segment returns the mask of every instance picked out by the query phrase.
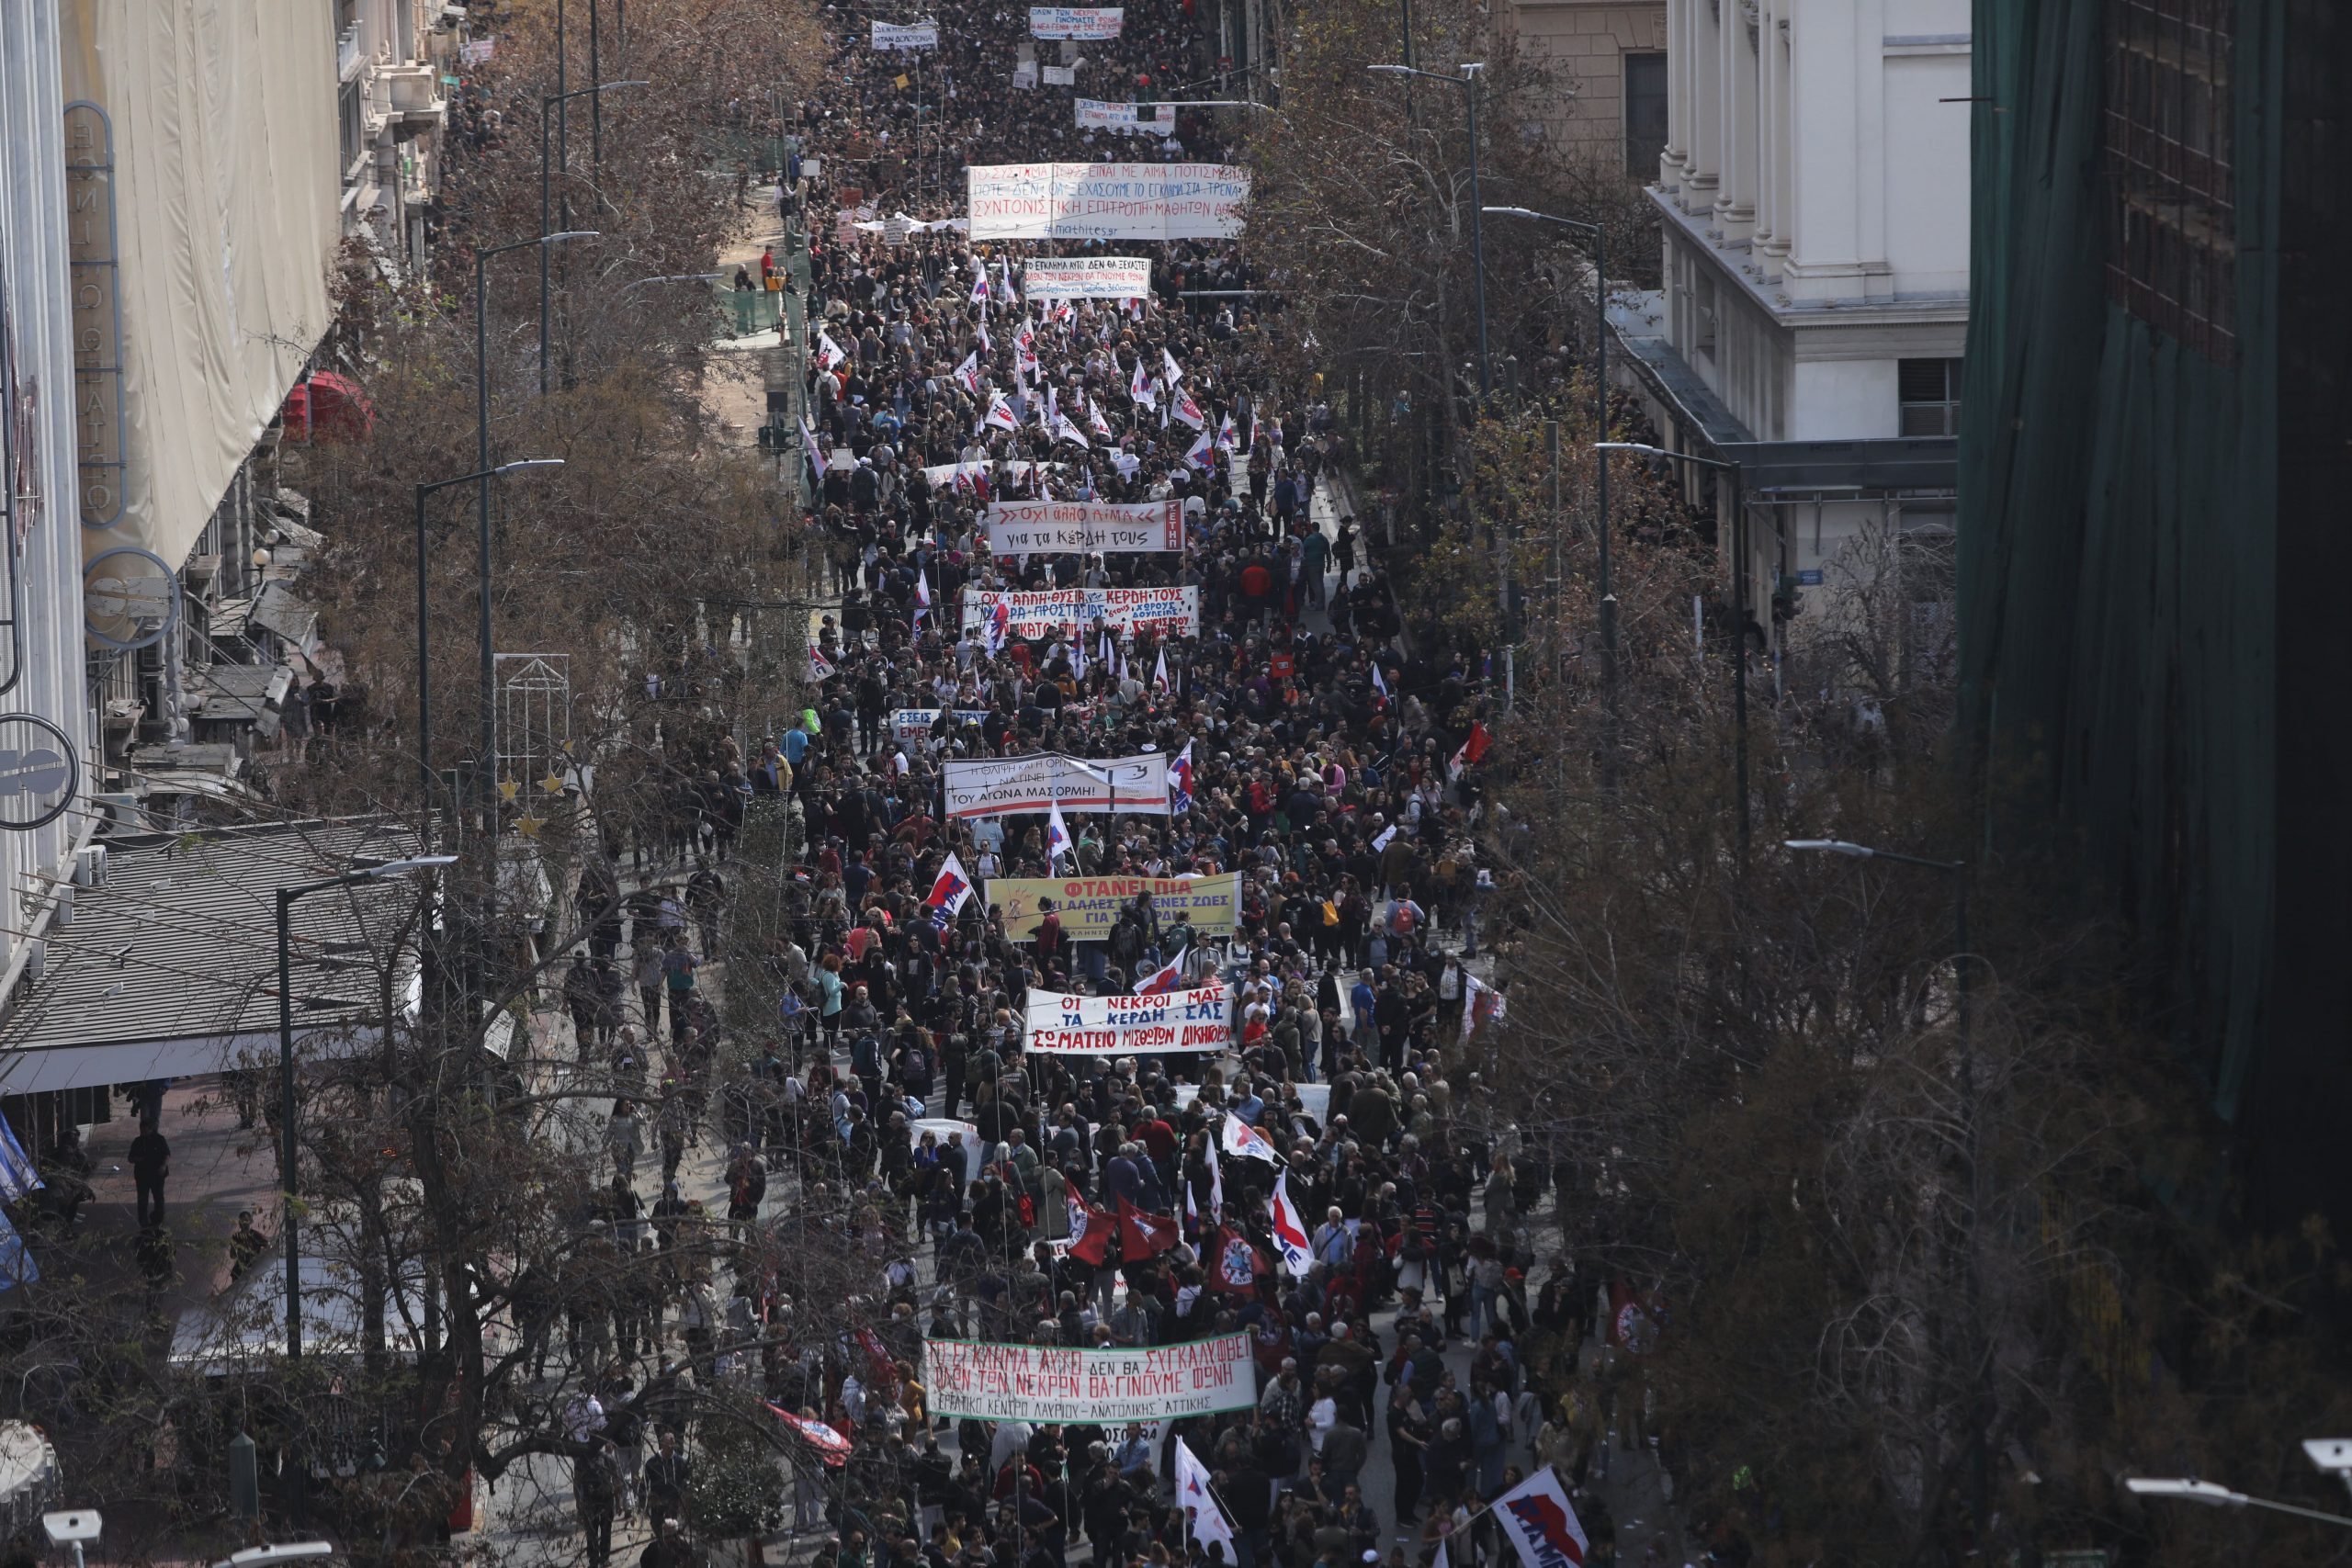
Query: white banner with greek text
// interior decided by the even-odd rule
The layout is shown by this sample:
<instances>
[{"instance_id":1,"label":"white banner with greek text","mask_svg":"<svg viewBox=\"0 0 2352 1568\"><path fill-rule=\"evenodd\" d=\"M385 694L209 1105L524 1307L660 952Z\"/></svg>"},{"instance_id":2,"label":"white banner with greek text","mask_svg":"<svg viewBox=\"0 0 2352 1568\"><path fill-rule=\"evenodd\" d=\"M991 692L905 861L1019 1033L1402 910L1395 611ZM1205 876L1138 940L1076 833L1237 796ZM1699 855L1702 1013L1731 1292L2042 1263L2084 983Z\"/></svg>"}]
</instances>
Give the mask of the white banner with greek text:
<instances>
[{"instance_id":1,"label":"white banner with greek text","mask_svg":"<svg viewBox=\"0 0 2352 1568\"><path fill-rule=\"evenodd\" d=\"M1232 1043L1230 992L1220 983L1203 987L1148 996L1086 997L1050 995L1033 989L1028 994L1024 1010L1026 1049L1044 1053L1107 1057L1163 1053L1206 1053L1226 1050Z\"/></svg>"},{"instance_id":2,"label":"white banner with greek text","mask_svg":"<svg viewBox=\"0 0 2352 1568\"><path fill-rule=\"evenodd\" d=\"M1042 163L967 166L967 195L971 239L1136 239L1152 241L1234 238L1241 232L1250 184L1249 172L1237 165L1204 164Z\"/></svg>"},{"instance_id":3,"label":"white banner with greek text","mask_svg":"<svg viewBox=\"0 0 2352 1568\"><path fill-rule=\"evenodd\" d=\"M1026 264L1023 287L1027 298L1042 300L1071 298L1124 299L1148 297L1150 290L1150 260L1143 257L1098 256L1094 257L1034 258Z\"/></svg>"},{"instance_id":4,"label":"white banner with greek text","mask_svg":"<svg viewBox=\"0 0 2352 1568\"><path fill-rule=\"evenodd\" d=\"M1090 630L1099 621L1123 636L1145 629L1160 636L1198 636L1202 626L1198 586L1168 585L1136 589L1099 588L1007 592L967 588L963 591L962 629L967 632L983 631L1001 602L1010 602L1010 635L1038 639L1060 626Z\"/></svg>"},{"instance_id":5,"label":"white banner with greek text","mask_svg":"<svg viewBox=\"0 0 2352 1568\"><path fill-rule=\"evenodd\" d=\"M1097 40L1117 39L1122 33L1124 7L1078 7L1033 6L1029 7L1030 36L1041 39Z\"/></svg>"},{"instance_id":6,"label":"white banner with greek text","mask_svg":"<svg viewBox=\"0 0 2352 1568\"><path fill-rule=\"evenodd\" d=\"M931 1411L942 1416L1038 1424L1117 1425L1254 1408L1258 1382L1248 1333L1238 1333L1182 1344L1097 1350L929 1338L924 1343L924 1384Z\"/></svg>"},{"instance_id":7,"label":"white banner with greek text","mask_svg":"<svg viewBox=\"0 0 2352 1568\"><path fill-rule=\"evenodd\" d=\"M1174 134L1177 112L1172 105L1144 106L1130 102L1106 101L1080 98L1075 101L1077 129L1102 130L1122 134Z\"/></svg>"},{"instance_id":8,"label":"white banner with greek text","mask_svg":"<svg viewBox=\"0 0 2352 1568\"><path fill-rule=\"evenodd\" d=\"M897 24L878 20L872 21L871 47L877 51L910 51L938 48L938 32L936 21L929 20L908 24Z\"/></svg>"},{"instance_id":9,"label":"white banner with greek text","mask_svg":"<svg viewBox=\"0 0 2352 1568\"><path fill-rule=\"evenodd\" d=\"M1009 758L951 760L943 762L945 816L965 818L1045 812L1057 802L1065 812L1082 811L1170 816L1165 754L1152 753L1113 759L1078 759L1055 752Z\"/></svg>"},{"instance_id":10,"label":"white banner with greek text","mask_svg":"<svg viewBox=\"0 0 2352 1568\"><path fill-rule=\"evenodd\" d=\"M986 518L990 552L1000 556L1025 554L1172 552L1183 549L1185 535L1181 501L1171 500L1130 503L1046 501L998 502L987 508Z\"/></svg>"}]
</instances>

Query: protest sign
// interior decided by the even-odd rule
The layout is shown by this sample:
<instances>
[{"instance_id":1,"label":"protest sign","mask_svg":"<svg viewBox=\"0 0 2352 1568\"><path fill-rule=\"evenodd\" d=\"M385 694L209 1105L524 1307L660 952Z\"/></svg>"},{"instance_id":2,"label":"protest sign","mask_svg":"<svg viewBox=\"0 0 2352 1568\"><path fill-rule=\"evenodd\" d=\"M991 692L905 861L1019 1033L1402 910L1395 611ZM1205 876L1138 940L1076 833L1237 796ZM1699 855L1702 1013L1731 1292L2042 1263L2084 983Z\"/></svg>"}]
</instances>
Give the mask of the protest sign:
<instances>
[{"instance_id":1,"label":"protest sign","mask_svg":"<svg viewBox=\"0 0 2352 1568\"><path fill-rule=\"evenodd\" d=\"M1023 288L1028 298L1038 300L1075 298L1094 299L1140 299L1150 293L1150 260L1143 257L1100 256L1092 257L1033 258L1026 264Z\"/></svg>"},{"instance_id":2,"label":"protest sign","mask_svg":"<svg viewBox=\"0 0 2352 1568\"><path fill-rule=\"evenodd\" d=\"M1250 174L1240 166L1211 164L1040 163L967 166L967 196L971 239L1136 239L1153 241L1235 238L1240 233L1249 194Z\"/></svg>"},{"instance_id":3,"label":"protest sign","mask_svg":"<svg viewBox=\"0 0 2352 1568\"><path fill-rule=\"evenodd\" d=\"M1075 85L1075 65L1044 65L1041 71L1041 81L1044 85L1071 86Z\"/></svg>"},{"instance_id":4,"label":"protest sign","mask_svg":"<svg viewBox=\"0 0 2352 1568\"><path fill-rule=\"evenodd\" d=\"M921 469L928 484L937 491L950 487L960 481L968 484L982 478L992 487L1034 483L1041 473L1053 476L1064 472L1067 466L1057 463L1036 463L1031 459L929 465Z\"/></svg>"},{"instance_id":5,"label":"protest sign","mask_svg":"<svg viewBox=\"0 0 2352 1568\"><path fill-rule=\"evenodd\" d=\"M927 740L942 712L939 708L901 708L891 713L888 721L891 739L896 742L904 742ZM987 709L957 709L953 711L957 724L980 724L989 716Z\"/></svg>"},{"instance_id":6,"label":"protest sign","mask_svg":"<svg viewBox=\"0 0 2352 1568\"><path fill-rule=\"evenodd\" d=\"M1006 934L1012 941L1033 941L1044 912L1039 900L1051 898L1066 936L1071 940L1105 941L1117 922L1119 911L1149 892L1163 931L1182 911L1199 938L1227 938L1236 927L1239 900L1239 873L1210 875L1173 877L1106 876L1056 878L994 878L986 883L986 897L1001 916Z\"/></svg>"},{"instance_id":7,"label":"protest sign","mask_svg":"<svg viewBox=\"0 0 2352 1568\"><path fill-rule=\"evenodd\" d=\"M1192 584L1133 589L1089 588L1035 591L995 591L969 588L963 590L962 629L968 632L984 630L1001 601L1010 603L1009 635L1027 638L1042 637L1059 626L1089 630L1100 622L1124 636L1146 629L1161 636L1197 636L1201 628L1199 589Z\"/></svg>"},{"instance_id":8,"label":"protest sign","mask_svg":"<svg viewBox=\"0 0 2352 1568\"><path fill-rule=\"evenodd\" d=\"M1122 503L1091 502L1020 501L992 502L986 514L989 550L999 556L1035 553L1121 553L1182 551L1185 536L1181 502L1172 498L1166 501Z\"/></svg>"},{"instance_id":9,"label":"protest sign","mask_svg":"<svg viewBox=\"0 0 2352 1568\"><path fill-rule=\"evenodd\" d=\"M948 1416L1040 1424L1116 1425L1253 1408L1257 1399L1256 1371L1248 1333L1237 1333L1183 1344L1094 1349L935 1339L924 1341L924 1385L932 1413Z\"/></svg>"},{"instance_id":10,"label":"protest sign","mask_svg":"<svg viewBox=\"0 0 2352 1568\"><path fill-rule=\"evenodd\" d=\"M1053 752L999 759L948 760L943 764L945 816L965 818L1045 812L1057 802L1064 811L1114 812L1157 816L1170 815L1165 755L1151 753L1112 759L1077 759Z\"/></svg>"},{"instance_id":11,"label":"protest sign","mask_svg":"<svg viewBox=\"0 0 2352 1568\"><path fill-rule=\"evenodd\" d=\"M1219 1052L1232 1043L1231 994L1222 982L1201 987L1147 996L1079 997L1029 991L1024 1009L1025 1049L1041 1053L1111 1057L1131 1055Z\"/></svg>"},{"instance_id":12,"label":"protest sign","mask_svg":"<svg viewBox=\"0 0 2352 1568\"><path fill-rule=\"evenodd\" d=\"M1108 130L1114 133L1156 135L1174 133L1177 114L1172 105L1141 105L1135 103L1079 98L1075 102L1075 122L1078 129Z\"/></svg>"},{"instance_id":13,"label":"protest sign","mask_svg":"<svg viewBox=\"0 0 2352 1568\"><path fill-rule=\"evenodd\" d=\"M1030 36L1041 39L1091 40L1117 39L1122 33L1124 7L1078 7L1030 6Z\"/></svg>"},{"instance_id":14,"label":"protest sign","mask_svg":"<svg viewBox=\"0 0 2352 1568\"><path fill-rule=\"evenodd\" d=\"M871 48L878 51L909 51L938 48L938 32L935 19L906 24L890 23L876 19L872 22Z\"/></svg>"}]
</instances>

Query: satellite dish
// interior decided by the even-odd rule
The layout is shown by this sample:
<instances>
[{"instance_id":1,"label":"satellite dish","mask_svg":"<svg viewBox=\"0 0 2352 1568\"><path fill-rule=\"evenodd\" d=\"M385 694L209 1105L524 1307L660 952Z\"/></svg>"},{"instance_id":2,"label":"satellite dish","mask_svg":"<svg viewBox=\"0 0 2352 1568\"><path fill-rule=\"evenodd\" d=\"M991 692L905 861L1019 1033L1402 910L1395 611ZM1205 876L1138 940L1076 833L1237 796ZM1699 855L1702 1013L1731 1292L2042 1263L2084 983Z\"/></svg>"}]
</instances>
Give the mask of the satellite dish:
<instances>
[{"instance_id":1,"label":"satellite dish","mask_svg":"<svg viewBox=\"0 0 2352 1568\"><path fill-rule=\"evenodd\" d=\"M0 830L28 831L46 826L66 812L78 793L79 761L72 742L54 724L33 715L0 715Z\"/></svg>"},{"instance_id":2,"label":"satellite dish","mask_svg":"<svg viewBox=\"0 0 2352 1568\"><path fill-rule=\"evenodd\" d=\"M144 549L120 546L91 558L85 567L85 628L93 640L122 651L141 649L161 641L175 616L178 593L177 575L160 558Z\"/></svg>"}]
</instances>

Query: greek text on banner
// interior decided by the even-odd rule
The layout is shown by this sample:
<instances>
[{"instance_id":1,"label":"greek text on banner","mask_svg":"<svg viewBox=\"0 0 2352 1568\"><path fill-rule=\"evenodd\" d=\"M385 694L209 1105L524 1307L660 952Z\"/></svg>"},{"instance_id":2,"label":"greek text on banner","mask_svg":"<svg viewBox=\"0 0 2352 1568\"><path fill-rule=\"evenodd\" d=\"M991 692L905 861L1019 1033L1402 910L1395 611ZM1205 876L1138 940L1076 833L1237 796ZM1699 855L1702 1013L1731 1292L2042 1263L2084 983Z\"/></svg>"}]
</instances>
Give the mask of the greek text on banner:
<instances>
[{"instance_id":1,"label":"greek text on banner","mask_svg":"<svg viewBox=\"0 0 2352 1568\"><path fill-rule=\"evenodd\" d=\"M957 819L1045 812L1056 802L1067 811L1113 812L1151 816L1171 816L1167 788L1166 755L1153 752L1113 759L1078 759L1054 752L998 759L946 760L943 764L945 815Z\"/></svg>"},{"instance_id":2,"label":"greek text on banner","mask_svg":"<svg viewBox=\"0 0 2352 1568\"><path fill-rule=\"evenodd\" d=\"M1132 239L1154 241L1235 238L1241 232L1250 187L1249 172L1237 165L1202 164L1042 163L967 166L969 239Z\"/></svg>"},{"instance_id":3,"label":"greek text on banner","mask_svg":"<svg viewBox=\"0 0 2352 1568\"><path fill-rule=\"evenodd\" d=\"M1071 626L1089 632L1099 622L1124 636L1146 629L1160 636L1197 636L1202 628L1198 585L1164 585L1136 589L1085 588L1033 591L963 590L961 627L968 633L983 629L1001 601L1010 601L1010 635L1024 638L1044 637L1057 626Z\"/></svg>"},{"instance_id":4,"label":"greek text on banner","mask_svg":"<svg viewBox=\"0 0 2352 1568\"><path fill-rule=\"evenodd\" d=\"M1042 39L1096 40L1116 39L1122 34L1124 7L1079 7L1031 6L1029 11L1031 36Z\"/></svg>"},{"instance_id":5,"label":"greek text on banner","mask_svg":"<svg viewBox=\"0 0 2352 1568\"><path fill-rule=\"evenodd\" d=\"M872 22L871 48L878 51L935 49L939 46L936 21L929 20L909 24L888 23L877 19Z\"/></svg>"},{"instance_id":6,"label":"greek text on banner","mask_svg":"<svg viewBox=\"0 0 2352 1568\"><path fill-rule=\"evenodd\" d=\"M990 551L998 555L1037 553L1123 553L1182 551L1185 540L1181 501L1172 500L1126 503L1047 501L1001 502L990 504L986 514Z\"/></svg>"},{"instance_id":7,"label":"greek text on banner","mask_svg":"<svg viewBox=\"0 0 2352 1568\"><path fill-rule=\"evenodd\" d=\"M1151 107L1148 116L1141 112L1145 107L1136 103L1080 98L1075 100L1075 125L1080 130L1102 130L1121 134L1173 134L1176 124L1176 112L1173 105L1164 104Z\"/></svg>"},{"instance_id":8,"label":"greek text on banner","mask_svg":"<svg viewBox=\"0 0 2352 1568\"><path fill-rule=\"evenodd\" d=\"M1209 875L1173 877L1102 876L1059 878L991 878L986 885L986 899L998 909L1008 940L1033 941L1044 913L1039 899L1052 898L1067 938L1081 941L1106 940L1117 924L1119 912L1142 894L1149 893L1163 930L1182 911L1194 932L1204 938L1228 938L1236 927L1239 896L1239 873L1227 873Z\"/></svg>"},{"instance_id":9,"label":"greek text on banner","mask_svg":"<svg viewBox=\"0 0 2352 1568\"><path fill-rule=\"evenodd\" d=\"M1028 298L1040 300L1070 298L1102 299L1140 299L1150 293L1150 260L1139 257L1102 256L1069 258L1034 258L1025 265L1023 287Z\"/></svg>"},{"instance_id":10,"label":"greek text on banner","mask_svg":"<svg viewBox=\"0 0 2352 1568\"><path fill-rule=\"evenodd\" d=\"M924 1341L924 1382L931 1410L939 1415L994 1421L1097 1425L1144 1422L1252 1408L1257 1402L1257 1380L1248 1334L1234 1334L1177 1345L1092 1349L933 1339Z\"/></svg>"},{"instance_id":11,"label":"greek text on banner","mask_svg":"<svg viewBox=\"0 0 2352 1568\"><path fill-rule=\"evenodd\" d=\"M1086 997L1051 995L1032 989L1024 1006L1025 1049L1043 1053L1109 1057L1131 1055L1218 1052L1230 1046L1232 1037L1230 992L1220 983L1199 988L1148 996Z\"/></svg>"}]
</instances>

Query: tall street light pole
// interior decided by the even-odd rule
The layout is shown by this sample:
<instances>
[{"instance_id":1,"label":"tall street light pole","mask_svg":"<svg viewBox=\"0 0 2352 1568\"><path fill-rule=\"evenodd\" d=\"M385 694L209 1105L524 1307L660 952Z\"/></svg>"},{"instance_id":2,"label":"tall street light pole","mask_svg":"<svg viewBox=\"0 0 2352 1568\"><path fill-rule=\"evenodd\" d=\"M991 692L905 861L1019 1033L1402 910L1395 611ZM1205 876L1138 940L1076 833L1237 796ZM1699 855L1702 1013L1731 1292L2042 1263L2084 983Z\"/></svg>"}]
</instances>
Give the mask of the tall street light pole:
<instances>
[{"instance_id":1,"label":"tall street light pole","mask_svg":"<svg viewBox=\"0 0 2352 1568\"><path fill-rule=\"evenodd\" d=\"M1987 1385L1991 1375L1991 1355L1979 1342L1983 1334L1981 1271L1978 1247L1983 1192L1979 1157L1979 1091L1971 1026L1971 971L1973 961L1968 925L1968 863L1945 861L1838 840L1786 840L1783 847L1792 852L1838 854L1851 858L1885 861L1938 872L1951 877L1954 909L1954 1002L1962 1089L1962 1147L1968 1190L1967 1245L1964 1280L1972 1356L1979 1371L1971 1398L1971 1506L1978 1530L1983 1531L1989 1517L1989 1461L1987 1428L1991 1414Z\"/></svg>"},{"instance_id":2,"label":"tall street light pole","mask_svg":"<svg viewBox=\"0 0 2352 1568\"><path fill-rule=\"evenodd\" d=\"M1602 441L1593 445L1597 452L1625 451L1704 467L1729 473L1732 495L1734 650L1731 660L1735 724L1735 765L1736 805L1736 842L1742 867L1747 863L1750 837L1747 656L1747 565L1744 474L1738 464L1637 443Z\"/></svg>"},{"instance_id":3,"label":"tall street light pole","mask_svg":"<svg viewBox=\"0 0 2352 1568\"><path fill-rule=\"evenodd\" d=\"M1599 586L1606 703L1612 727L1611 750L1613 762L1615 724L1619 707L1619 677L1615 602L1611 582L1611 525L1608 446L1596 446L1596 500ZM1596 428L1601 443L1607 443L1610 435L1606 307L1606 231L1599 224L1544 213L1519 207L1493 207L1484 210L1556 225L1590 235L1595 254Z\"/></svg>"},{"instance_id":4,"label":"tall street light pole","mask_svg":"<svg viewBox=\"0 0 2352 1568\"><path fill-rule=\"evenodd\" d=\"M491 516L491 479L495 470L490 457L486 274L487 261L497 255L534 246L544 248L569 240L596 237L597 231L566 231L477 251L475 265L477 380L477 462L480 585L479 630L481 668L482 752L476 768L495 771L494 743L493 665L492 646ZM487 800L489 785L480 785Z\"/></svg>"},{"instance_id":5,"label":"tall street light pole","mask_svg":"<svg viewBox=\"0 0 2352 1568\"><path fill-rule=\"evenodd\" d=\"M481 472L418 484L415 488L416 626L418 650L417 691L419 736L418 746L422 790L421 799L428 829L425 841L430 842L429 821L435 778L431 759L431 720L428 642L429 604L426 508L428 498L439 491L522 470L562 467L564 458L533 458L511 461Z\"/></svg>"},{"instance_id":6,"label":"tall street light pole","mask_svg":"<svg viewBox=\"0 0 2352 1568\"><path fill-rule=\"evenodd\" d=\"M1464 62L1458 75L1446 75L1400 64L1371 64L1364 67L1369 73L1438 81L1464 89L1468 117L1470 194L1474 258L1474 286L1476 315L1479 379L1482 406L1491 397L1492 380L1488 353L1479 168L1478 81L1484 62Z\"/></svg>"},{"instance_id":7,"label":"tall street light pole","mask_svg":"<svg viewBox=\"0 0 2352 1568\"><path fill-rule=\"evenodd\" d=\"M542 96L539 226L541 235L549 235L552 168L550 162L550 112L572 97L589 96L600 106L602 93L616 88L650 85L644 80L626 80L598 84L588 87ZM539 261L538 391L543 397L548 390L549 329L551 289L550 253L543 247ZM568 226L568 191L561 221Z\"/></svg>"},{"instance_id":8,"label":"tall street light pole","mask_svg":"<svg viewBox=\"0 0 2352 1568\"><path fill-rule=\"evenodd\" d=\"M455 855L424 855L356 867L334 877L277 888L276 898L281 1096L282 1224L284 1234L287 1353L289 1375L300 1359L301 1344L299 1223L297 1209L298 1134L291 967L291 909L297 901L310 894L454 863ZM293 1483L297 1517L300 1516L306 1472L300 1450L300 1423L291 1429ZM389 1018L381 1025L389 1031Z\"/></svg>"}]
</instances>

